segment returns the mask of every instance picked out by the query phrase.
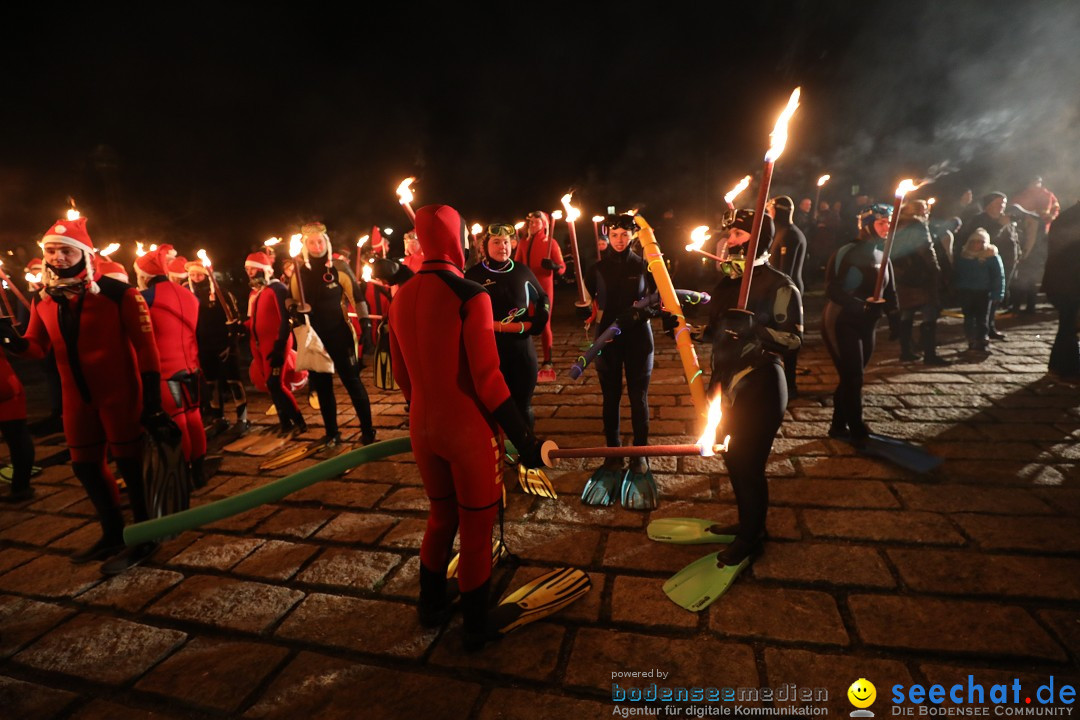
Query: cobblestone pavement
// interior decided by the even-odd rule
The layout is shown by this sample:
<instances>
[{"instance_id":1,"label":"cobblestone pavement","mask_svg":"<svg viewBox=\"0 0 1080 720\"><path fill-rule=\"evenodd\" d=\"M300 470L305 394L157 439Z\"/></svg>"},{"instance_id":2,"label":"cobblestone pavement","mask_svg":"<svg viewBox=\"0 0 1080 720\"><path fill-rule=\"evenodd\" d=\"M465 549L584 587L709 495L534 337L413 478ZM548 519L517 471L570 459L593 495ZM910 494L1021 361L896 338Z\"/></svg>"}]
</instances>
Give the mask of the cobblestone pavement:
<instances>
[{"instance_id":1,"label":"cobblestone pavement","mask_svg":"<svg viewBox=\"0 0 1080 720\"><path fill-rule=\"evenodd\" d=\"M63 461L60 436L37 448L46 465L34 501L0 511L0 716L14 718L238 717L255 718L586 718L610 716L612 672L661 670L669 687L826 687L831 714L850 712L844 691L858 677L877 683L881 716L893 684L960 682L970 673L986 685L1016 677L1029 689L1053 677L1076 684L1080 639L1080 400L1077 389L1051 383L1044 372L1054 325L1046 309L1039 316L1002 322L1011 337L984 360L959 355L958 320L948 320L945 355L961 362L941 369L898 363L896 343L881 342L865 388L868 420L876 431L919 441L947 460L941 470L923 478L861 456L825 436L835 376L817 333L811 330L802 356L801 397L791 403L770 466L769 541L763 555L723 599L699 615L680 610L662 595L661 581L711 549L651 543L643 531L650 518L688 515L733 520L733 497L721 459L665 458L653 464L662 491L662 506L653 513L584 508L577 497L592 466L572 461L552 476L561 496L555 501L526 496L510 486L506 539L522 565L495 571L502 592L566 563L589 571L595 590L568 610L518 632L479 655L461 652L460 619L441 631L423 631L416 621L418 551L427 503L410 455L374 462L265 506L169 540L147 565L107 581L94 566L72 566L66 556L98 537L91 506ZM569 314L556 317L560 381L537 389L538 431L565 446L599 443L602 434L596 375L571 383L565 375L582 336ZM672 342L660 335L651 392L653 443L693 441L693 412ZM194 497L196 505L234 494L295 470L259 473L258 459L227 454L215 479ZM398 395L372 391L380 440L406 434L404 404ZM267 399L257 395L252 404L261 423Z\"/></svg>"}]
</instances>

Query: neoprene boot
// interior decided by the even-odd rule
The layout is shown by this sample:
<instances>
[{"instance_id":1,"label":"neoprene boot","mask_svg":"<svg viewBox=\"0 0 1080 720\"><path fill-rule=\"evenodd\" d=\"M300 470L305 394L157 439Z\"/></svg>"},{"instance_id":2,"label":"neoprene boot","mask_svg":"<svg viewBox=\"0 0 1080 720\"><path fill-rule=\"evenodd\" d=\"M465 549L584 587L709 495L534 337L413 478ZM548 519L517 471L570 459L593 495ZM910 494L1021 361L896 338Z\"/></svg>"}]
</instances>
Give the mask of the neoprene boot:
<instances>
[{"instance_id":1,"label":"neoprene boot","mask_svg":"<svg viewBox=\"0 0 1080 720\"><path fill-rule=\"evenodd\" d=\"M482 649L489 640L493 639L488 627L488 599L490 587L490 578L473 590L462 593L460 602L463 618L463 647L468 652L472 652Z\"/></svg>"},{"instance_id":2,"label":"neoprene boot","mask_svg":"<svg viewBox=\"0 0 1080 720\"><path fill-rule=\"evenodd\" d=\"M922 347L924 355L924 364L934 366L946 366L952 363L936 354L936 324L925 324L920 327L920 343Z\"/></svg>"},{"instance_id":3,"label":"neoprene boot","mask_svg":"<svg viewBox=\"0 0 1080 720\"><path fill-rule=\"evenodd\" d=\"M73 470L86 492L97 513L102 529L102 538L90 547L71 556L71 562L79 564L110 557L124 549L123 536L124 520L110 493L99 463L74 462Z\"/></svg>"},{"instance_id":4,"label":"neoprene boot","mask_svg":"<svg viewBox=\"0 0 1080 720\"><path fill-rule=\"evenodd\" d=\"M200 489L206 486L208 480L205 474L205 456L191 460L191 477L192 483L195 489Z\"/></svg>"},{"instance_id":5,"label":"neoprene boot","mask_svg":"<svg viewBox=\"0 0 1080 720\"><path fill-rule=\"evenodd\" d=\"M430 570L421 561L419 574L420 584L420 592L418 608L419 621L424 628L432 628L441 626L449 620L451 613L451 606L450 599L447 594L447 584L446 571L438 572Z\"/></svg>"}]
</instances>

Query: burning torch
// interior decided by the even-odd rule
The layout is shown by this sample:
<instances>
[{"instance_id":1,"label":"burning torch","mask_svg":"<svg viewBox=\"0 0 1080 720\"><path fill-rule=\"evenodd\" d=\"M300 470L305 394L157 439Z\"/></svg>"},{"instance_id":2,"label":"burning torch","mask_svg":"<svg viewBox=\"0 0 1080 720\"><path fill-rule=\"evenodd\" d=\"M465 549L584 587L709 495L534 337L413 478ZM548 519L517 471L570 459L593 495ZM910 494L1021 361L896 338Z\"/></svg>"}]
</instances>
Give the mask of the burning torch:
<instances>
[{"instance_id":1,"label":"burning torch","mask_svg":"<svg viewBox=\"0 0 1080 720\"><path fill-rule=\"evenodd\" d=\"M830 174L825 174L818 179L817 184L812 212L812 221L816 222L818 215L818 211L821 189L831 178Z\"/></svg>"},{"instance_id":2,"label":"burning torch","mask_svg":"<svg viewBox=\"0 0 1080 720\"><path fill-rule=\"evenodd\" d=\"M294 264L294 277L299 290L300 302L296 309L300 313L310 313L311 307L306 301L301 274L301 267L300 256L303 245L302 235L298 233L290 236L290 243L289 252Z\"/></svg>"},{"instance_id":3,"label":"burning torch","mask_svg":"<svg viewBox=\"0 0 1080 720\"><path fill-rule=\"evenodd\" d=\"M733 202L741 193L747 189L751 181L751 176L747 175L734 186L729 192L724 195L724 200L729 210L734 210L735 208Z\"/></svg>"},{"instance_id":4,"label":"burning torch","mask_svg":"<svg viewBox=\"0 0 1080 720\"><path fill-rule=\"evenodd\" d=\"M579 308L587 308L592 304L592 299L585 287L584 283L576 232L576 220L580 215L580 211L571 205L572 192L566 194L561 198L561 202L565 208L572 256L575 264L575 278L578 290L578 299L574 304Z\"/></svg>"},{"instance_id":5,"label":"burning torch","mask_svg":"<svg viewBox=\"0 0 1080 720\"><path fill-rule=\"evenodd\" d=\"M399 201L403 209L413 223L415 224L415 213L411 205L414 195L411 189L411 184L417 179L414 177L408 177L400 183L396 191Z\"/></svg>"},{"instance_id":6,"label":"burning torch","mask_svg":"<svg viewBox=\"0 0 1080 720\"><path fill-rule=\"evenodd\" d=\"M912 179L904 179L895 190L894 205L889 230L883 249L883 256L878 271L875 286L874 293L868 302L881 302L885 276L898 223L900 208L906 194L917 188L917 186Z\"/></svg>"},{"instance_id":7,"label":"burning torch","mask_svg":"<svg viewBox=\"0 0 1080 720\"><path fill-rule=\"evenodd\" d=\"M212 262L204 249L199 249L196 254L206 268L210 281L210 301L214 303L215 297L220 298L221 304L227 323L232 323L237 319L231 311L230 306L226 295L222 293L214 275L213 266Z\"/></svg>"}]
</instances>

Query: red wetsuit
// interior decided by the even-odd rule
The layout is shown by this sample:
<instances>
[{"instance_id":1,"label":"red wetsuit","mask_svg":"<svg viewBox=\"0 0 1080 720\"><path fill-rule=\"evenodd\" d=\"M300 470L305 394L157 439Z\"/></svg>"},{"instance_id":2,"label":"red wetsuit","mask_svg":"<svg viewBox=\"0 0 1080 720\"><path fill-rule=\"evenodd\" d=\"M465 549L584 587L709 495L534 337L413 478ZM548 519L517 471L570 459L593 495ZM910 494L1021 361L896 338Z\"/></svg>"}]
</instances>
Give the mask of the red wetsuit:
<instances>
[{"instance_id":1,"label":"red wetsuit","mask_svg":"<svg viewBox=\"0 0 1080 720\"><path fill-rule=\"evenodd\" d=\"M141 294L129 285L108 277L98 279L100 293L84 292L57 300L47 294L34 302L25 339L30 343L25 355L42 359L51 347L54 351L62 386L64 431L73 462L104 462L106 441L115 458L138 458L141 454L142 427L139 421L142 409L141 373L161 371L149 310Z\"/></svg>"},{"instance_id":2,"label":"red wetsuit","mask_svg":"<svg viewBox=\"0 0 1080 720\"><path fill-rule=\"evenodd\" d=\"M495 344L490 298L479 284L463 279L464 256L461 245L464 226L456 210L447 206L428 206L417 211L416 226L426 259L420 272L401 286L390 308L390 340L393 374L410 407L410 434L412 448L431 506L420 559L429 570L445 570L454 536L460 524L459 582L463 592L479 587L489 578L491 569L491 532L502 493L500 481L502 445L492 413L511 397L499 368L499 358Z\"/></svg>"},{"instance_id":3,"label":"red wetsuit","mask_svg":"<svg viewBox=\"0 0 1080 720\"><path fill-rule=\"evenodd\" d=\"M25 420L27 416L26 405L26 396L23 386L4 353L0 351L0 422L15 420Z\"/></svg>"},{"instance_id":4,"label":"red wetsuit","mask_svg":"<svg viewBox=\"0 0 1080 720\"><path fill-rule=\"evenodd\" d=\"M514 260L525 263L537 278L553 309L554 306L554 274L562 275L565 271L565 265L559 244L553 236L549 239L549 231L551 224L547 213L543 213L545 227L535 234L527 237L518 244ZM541 335L543 354L543 362L550 363L553 339L549 317ZM555 270L545 269L541 263L546 259L550 259L556 266Z\"/></svg>"},{"instance_id":5,"label":"red wetsuit","mask_svg":"<svg viewBox=\"0 0 1080 720\"><path fill-rule=\"evenodd\" d=\"M253 384L262 391L269 391L267 383L272 375L270 357L276 349L284 354L284 364L281 371L281 388L286 408L278 407L279 418L300 415L291 387L307 374L295 371L295 353L291 328L285 308L285 301L288 291L280 281L274 280L257 291L253 290L249 302L249 316L245 323L249 331L251 352L253 357L250 373ZM277 406L278 398L273 398L274 392L271 396Z\"/></svg>"},{"instance_id":6,"label":"red wetsuit","mask_svg":"<svg viewBox=\"0 0 1080 720\"><path fill-rule=\"evenodd\" d=\"M199 307L198 299L186 288L168 280L164 275L150 279L149 286L142 294L149 308L160 359L162 403L163 409L180 428L185 459L190 462L206 455L206 434L202 423L199 395L199 367L196 335Z\"/></svg>"}]
</instances>

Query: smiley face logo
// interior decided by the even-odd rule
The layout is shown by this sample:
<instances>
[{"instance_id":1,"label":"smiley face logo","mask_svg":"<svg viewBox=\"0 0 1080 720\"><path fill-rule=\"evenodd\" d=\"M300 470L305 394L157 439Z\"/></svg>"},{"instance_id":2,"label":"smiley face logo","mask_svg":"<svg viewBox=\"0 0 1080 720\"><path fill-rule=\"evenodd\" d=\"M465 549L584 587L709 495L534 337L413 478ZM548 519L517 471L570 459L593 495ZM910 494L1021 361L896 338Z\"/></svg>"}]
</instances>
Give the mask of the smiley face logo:
<instances>
[{"instance_id":1,"label":"smiley face logo","mask_svg":"<svg viewBox=\"0 0 1080 720\"><path fill-rule=\"evenodd\" d=\"M849 700L854 707L859 708L866 708L873 704L876 698L876 688L871 682L864 678L860 678L849 687L847 694Z\"/></svg>"}]
</instances>

